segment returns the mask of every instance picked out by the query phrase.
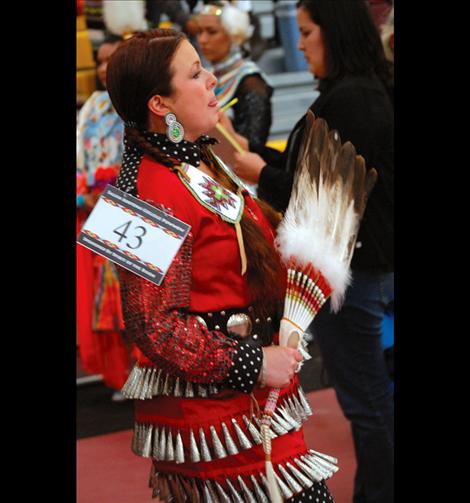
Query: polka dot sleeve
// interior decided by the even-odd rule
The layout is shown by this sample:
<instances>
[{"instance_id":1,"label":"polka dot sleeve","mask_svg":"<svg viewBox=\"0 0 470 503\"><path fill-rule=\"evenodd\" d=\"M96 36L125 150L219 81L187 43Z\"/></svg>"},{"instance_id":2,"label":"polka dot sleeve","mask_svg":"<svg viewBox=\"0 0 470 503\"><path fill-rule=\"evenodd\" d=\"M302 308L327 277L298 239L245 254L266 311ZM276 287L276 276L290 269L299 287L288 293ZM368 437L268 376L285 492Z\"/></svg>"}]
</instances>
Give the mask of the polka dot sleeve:
<instances>
[{"instance_id":1,"label":"polka dot sleeve","mask_svg":"<svg viewBox=\"0 0 470 503\"><path fill-rule=\"evenodd\" d=\"M229 375L223 383L228 387L244 393L250 393L253 389L258 380L258 376L262 368L263 356L263 352L261 347L255 347L243 342L239 342L233 353L233 364L229 371Z\"/></svg>"}]
</instances>

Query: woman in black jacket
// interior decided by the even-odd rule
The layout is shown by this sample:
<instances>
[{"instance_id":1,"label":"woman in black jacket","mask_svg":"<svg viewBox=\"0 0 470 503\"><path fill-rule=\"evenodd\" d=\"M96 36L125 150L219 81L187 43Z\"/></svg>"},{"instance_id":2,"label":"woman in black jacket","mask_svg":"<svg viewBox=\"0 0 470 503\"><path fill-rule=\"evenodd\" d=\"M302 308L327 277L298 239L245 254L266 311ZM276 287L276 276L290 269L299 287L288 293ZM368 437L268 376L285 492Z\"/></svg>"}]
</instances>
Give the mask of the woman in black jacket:
<instances>
[{"instance_id":1,"label":"woman in black jacket","mask_svg":"<svg viewBox=\"0 0 470 503\"><path fill-rule=\"evenodd\" d=\"M343 142L350 140L365 159L367 168L375 167L379 177L367 204L351 265L353 278L340 313L334 314L323 308L313 323L313 334L319 344L325 364L345 415L351 421L357 457L354 502L393 502L393 447L394 443L393 420L394 411L392 387L385 362L381 342L381 326L387 304L394 298L393 287L393 173L394 161L392 85L379 34L370 16L366 2L362 0L299 0L297 17L300 33L299 49L303 51L311 72L319 79L320 97L309 107L316 116L325 119L330 128L338 131ZM253 153L238 154L235 169L239 176L258 185L258 195L282 212L288 205L305 120L304 116L291 131L285 152L280 154L266 148L261 157Z\"/></svg>"}]
</instances>

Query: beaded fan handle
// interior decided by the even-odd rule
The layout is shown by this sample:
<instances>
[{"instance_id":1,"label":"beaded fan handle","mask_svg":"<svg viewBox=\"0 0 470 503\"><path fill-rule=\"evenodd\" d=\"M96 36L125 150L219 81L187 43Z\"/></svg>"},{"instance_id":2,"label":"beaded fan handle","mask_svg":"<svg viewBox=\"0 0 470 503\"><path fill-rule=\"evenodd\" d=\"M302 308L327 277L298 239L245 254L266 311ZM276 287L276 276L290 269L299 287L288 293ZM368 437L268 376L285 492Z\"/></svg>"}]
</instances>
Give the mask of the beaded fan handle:
<instances>
[{"instance_id":1,"label":"beaded fan handle","mask_svg":"<svg viewBox=\"0 0 470 503\"><path fill-rule=\"evenodd\" d=\"M298 339L293 340L299 340L318 312L332 293L332 289L320 271L316 270L310 261L306 266L297 264L296 259L291 259L288 264L287 281L283 318L282 317L279 343L283 346L289 345L289 335L285 336L282 329L283 323L288 325L288 332L292 333L291 330L298 332ZM280 393L280 388L271 388L261 418L261 431L266 463L266 471L271 499L273 503L282 501L271 460L272 447L270 429L272 418L276 408Z\"/></svg>"}]
</instances>

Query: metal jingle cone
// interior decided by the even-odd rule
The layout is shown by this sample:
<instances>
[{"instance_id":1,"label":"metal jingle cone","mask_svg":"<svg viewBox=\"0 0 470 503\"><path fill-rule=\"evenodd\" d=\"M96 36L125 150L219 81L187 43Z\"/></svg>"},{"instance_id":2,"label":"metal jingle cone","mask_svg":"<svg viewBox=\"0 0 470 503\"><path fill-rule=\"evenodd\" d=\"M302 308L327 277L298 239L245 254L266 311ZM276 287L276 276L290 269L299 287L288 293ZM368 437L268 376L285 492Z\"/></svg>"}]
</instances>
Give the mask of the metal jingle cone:
<instances>
[{"instance_id":1,"label":"metal jingle cone","mask_svg":"<svg viewBox=\"0 0 470 503\"><path fill-rule=\"evenodd\" d=\"M162 500L169 500L171 497L171 490L167 479L167 475L161 474L158 478L158 483L160 490L160 496Z\"/></svg>"},{"instance_id":2,"label":"metal jingle cone","mask_svg":"<svg viewBox=\"0 0 470 503\"><path fill-rule=\"evenodd\" d=\"M153 391L157 375L157 370L154 368L152 368L151 376L149 382L148 390L147 391L146 398L151 399L153 396Z\"/></svg>"},{"instance_id":3,"label":"metal jingle cone","mask_svg":"<svg viewBox=\"0 0 470 503\"><path fill-rule=\"evenodd\" d=\"M157 376L157 370L156 368L152 368L152 369L149 381L148 388L146 396L147 399L151 399L153 396L153 391L155 383Z\"/></svg>"},{"instance_id":4,"label":"metal jingle cone","mask_svg":"<svg viewBox=\"0 0 470 503\"><path fill-rule=\"evenodd\" d=\"M254 486L255 492L258 502L259 503L269 503L269 499L268 498L262 489L254 475L250 476L252 482Z\"/></svg>"},{"instance_id":5,"label":"metal jingle cone","mask_svg":"<svg viewBox=\"0 0 470 503\"><path fill-rule=\"evenodd\" d=\"M204 397L204 398L208 396L207 390L205 386L200 384L198 384L197 389L197 393L199 397Z\"/></svg>"},{"instance_id":6,"label":"metal jingle cone","mask_svg":"<svg viewBox=\"0 0 470 503\"><path fill-rule=\"evenodd\" d=\"M190 502L193 503L201 503L203 502L203 498L201 494L201 491L195 479L191 478L190 481L191 489L191 493Z\"/></svg>"},{"instance_id":7,"label":"metal jingle cone","mask_svg":"<svg viewBox=\"0 0 470 503\"><path fill-rule=\"evenodd\" d=\"M162 427L160 434L159 443L158 456L156 459L159 461L164 461L166 457L166 436L165 427Z\"/></svg>"},{"instance_id":8,"label":"metal jingle cone","mask_svg":"<svg viewBox=\"0 0 470 503\"><path fill-rule=\"evenodd\" d=\"M297 431L300 427L301 425L281 406L277 408L277 409L282 417L290 424L291 424L294 430Z\"/></svg>"},{"instance_id":9,"label":"metal jingle cone","mask_svg":"<svg viewBox=\"0 0 470 503\"><path fill-rule=\"evenodd\" d=\"M150 424L148 427L146 427L144 440L143 443L141 454L142 457L150 457L152 448L152 443L153 425Z\"/></svg>"},{"instance_id":10,"label":"metal jingle cone","mask_svg":"<svg viewBox=\"0 0 470 503\"><path fill-rule=\"evenodd\" d=\"M301 354L304 360L299 365L297 373L304 361L307 361L311 359L312 358L310 354L307 349L303 347L303 344L299 344L297 349Z\"/></svg>"},{"instance_id":11,"label":"metal jingle cone","mask_svg":"<svg viewBox=\"0 0 470 503\"><path fill-rule=\"evenodd\" d=\"M290 404L288 400L286 396L283 400L282 405L284 411L292 417L294 418L294 413L292 409L291 402Z\"/></svg>"},{"instance_id":12,"label":"metal jingle cone","mask_svg":"<svg viewBox=\"0 0 470 503\"><path fill-rule=\"evenodd\" d=\"M121 393L127 398L132 398L134 397L130 393L137 379L139 371L139 369L137 365L135 365L132 370L125 383L121 390Z\"/></svg>"},{"instance_id":13,"label":"metal jingle cone","mask_svg":"<svg viewBox=\"0 0 470 503\"><path fill-rule=\"evenodd\" d=\"M200 450L203 461L212 461L212 459L208 445L205 436L204 431L202 427L199 428Z\"/></svg>"},{"instance_id":14,"label":"metal jingle cone","mask_svg":"<svg viewBox=\"0 0 470 503\"><path fill-rule=\"evenodd\" d=\"M284 479L287 483L292 491L295 493L301 492L302 491L302 487L287 471L281 464L277 465L278 470L280 471Z\"/></svg>"},{"instance_id":15,"label":"metal jingle cone","mask_svg":"<svg viewBox=\"0 0 470 503\"><path fill-rule=\"evenodd\" d=\"M166 445L165 460L168 461L174 461L174 449L171 430L169 427L168 432Z\"/></svg>"},{"instance_id":16,"label":"metal jingle cone","mask_svg":"<svg viewBox=\"0 0 470 503\"><path fill-rule=\"evenodd\" d=\"M250 442L248 438L243 431L240 426L237 422L235 418L232 418L231 420L235 430L239 443L239 444L242 448L243 449L248 449L253 447L252 443Z\"/></svg>"},{"instance_id":17,"label":"metal jingle cone","mask_svg":"<svg viewBox=\"0 0 470 503\"><path fill-rule=\"evenodd\" d=\"M279 425L283 427L287 432L292 430L294 428L292 424L285 420L285 419L275 412L273 412L273 417Z\"/></svg>"},{"instance_id":18,"label":"metal jingle cone","mask_svg":"<svg viewBox=\"0 0 470 503\"><path fill-rule=\"evenodd\" d=\"M199 450L192 429L190 429L190 458L192 462L200 462L201 458Z\"/></svg>"},{"instance_id":19,"label":"metal jingle cone","mask_svg":"<svg viewBox=\"0 0 470 503\"><path fill-rule=\"evenodd\" d=\"M155 380L152 392L152 396L157 396L161 394L161 389L162 385L161 380L162 369L159 369Z\"/></svg>"},{"instance_id":20,"label":"metal jingle cone","mask_svg":"<svg viewBox=\"0 0 470 503\"><path fill-rule=\"evenodd\" d=\"M266 489L268 496L269 494L269 487L267 479L265 475L261 472L259 474L261 480L263 484Z\"/></svg>"},{"instance_id":21,"label":"metal jingle cone","mask_svg":"<svg viewBox=\"0 0 470 503\"><path fill-rule=\"evenodd\" d=\"M142 451L145 439L145 425L143 424L139 424L139 426L137 438L137 453L140 457Z\"/></svg>"},{"instance_id":22,"label":"metal jingle cone","mask_svg":"<svg viewBox=\"0 0 470 503\"><path fill-rule=\"evenodd\" d=\"M302 417L298 410L297 409L291 397L287 398L287 400L290 407L291 412L292 410L292 414L293 418L299 423L300 426L302 423Z\"/></svg>"},{"instance_id":23,"label":"metal jingle cone","mask_svg":"<svg viewBox=\"0 0 470 503\"><path fill-rule=\"evenodd\" d=\"M183 393L181 388L180 379L179 377L176 377L173 395L176 397L181 397Z\"/></svg>"},{"instance_id":24,"label":"metal jingle cone","mask_svg":"<svg viewBox=\"0 0 470 503\"><path fill-rule=\"evenodd\" d=\"M170 500L176 503L184 503L185 499L184 493L181 487L177 478L174 474L169 474L167 477L167 481L169 486L170 492Z\"/></svg>"},{"instance_id":25,"label":"metal jingle cone","mask_svg":"<svg viewBox=\"0 0 470 503\"><path fill-rule=\"evenodd\" d=\"M138 454L138 444L140 429L140 425L136 422L134 423L133 438L132 436L131 450L136 454Z\"/></svg>"},{"instance_id":26,"label":"metal jingle cone","mask_svg":"<svg viewBox=\"0 0 470 503\"><path fill-rule=\"evenodd\" d=\"M148 368L145 369L144 379L143 379L139 394L138 399L142 400L146 398L148 393L149 387L150 379L152 375L152 369L148 367Z\"/></svg>"},{"instance_id":27,"label":"metal jingle cone","mask_svg":"<svg viewBox=\"0 0 470 503\"><path fill-rule=\"evenodd\" d=\"M332 468L336 466L334 465L333 465L329 462L313 454L310 453L306 455L306 457L312 464L316 466L326 474L329 476L333 473Z\"/></svg>"},{"instance_id":28,"label":"metal jingle cone","mask_svg":"<svg viewBox=\"0 0 470 503\"><path fill-rule=\"evenodd\" d=\"M315 473L317 472L314 471L305 463L296 458L294 460L295 462L307 477L309 477L313 482L317 482L323 479Z\"/></svg>"},{"instance_id":29,"label":"metal jingle cone","mask_svg":"<svg viewBox=\"0 0 470 503\"><path fill-rule=\"evenodd\" d=\"M193 398L194 396L194 390L191 382L190 381L186 381L186 385L184 395L187 398Z\"/></svg>"},{"instance_id":30,"label":"metal jingle cone","mask_svg":"<svg viewBox=\"0 0 470 503\"><path fill-rule=\"evenodd\" d=\"M286 465L289 470L298 482L305 488L309 488L313 485L313 481L312 481L307 477L301 473L298 469L291 464L291 463L287 462Z\"/></svg>"},{"instance_id":31,"label":"metal jingle cone","mask_svg":"<svg viewBox=\"0 0 470 503\"><path fill-rule=\"evenodd\" d=\"M240 497L239 493L232 484L229 479L226 479L226 482L229 488L231 495L232 493L233 501L235 503L245 503L241 497Z\"/></svg>"},{"instance_id":32,"label":"metal jingle cone","mask_svg":"<svg viewBox=\"0 0 470 503\"><path fill-rule=\"evenodd\" d=\"M292 398L297 414L300 416L302 424L308 417L308 416L303 407L298 399L294 394Z\"/></svg>"},{"instance_id":33,"label":"metal jingle cone","mask_svg":"<svg viewBox=\"0 0 470 503\"><path fill-rule=\"evenodd\" d=\"M309 416L313 415L313 410L312 410L305 394L302 388L299 385L298 389L299 399L304 409L305 413Z\"/></svg>"},{"instance_id":34,"label":"metal jingle cone","mask_svg":"<svg viewBox=\"0 0 470 503\"><path fill-rule=\"evenodd\" d=\"M240 475L236 478L245 496L245 499L247 503L257 503L256 499L255 499L253 494L245 483Z\"/></svg>"},{"instance_id":35,"label":"metal jingle cone","mask_svg":"<svg viewBox=\"0 0 470 503\"><path fill-rule=\"evenodd\" d=\"M133 391L133 397L137 399L140 397L141 390L142 390L147 373L147 367L143 367L145 368L141 368L141 372L139 378L139 379L134 390Z\"/></svg>"},{"instance_id":36,"label":"metal jingle cone","mask_svg":"<svg viewBox=\"0 0 470 503\"><path fill-rule=\"evenodd\" d=\"M218 436L214 426L211 425L210 428L211 435L212 445L216 458L220 459L226 457L227 453L223 445Z\"/></svg>"},{"instance_id":37,"label":"metal jingle cone","mask_svg":"<svg viewBox=\"0 0 470 503\"><path fill-rule=\"evenodd\" d=\"M157 426L155 426L153 442L152 457L153 458L157 460L160 458L158 458L159 454L159 430Z\"/></svg>"},{"instance_id":38,"label":"metal jingle cone","mask_svg":"<svg viewBox=\"0 0 470 503\"><path fill-rule=\"evenodd\" d=\"M210 491L206 483L203 483L204 502L205 503L215 503L214 499L213 499Z\"/></svg>"},{"instance_id":39,"label":"metal jingle cone","mask_svg":"<svg viewBox=\"0 0 470 503\"><path fill-rule=\"evenodd\" d=\"M227 427L224 422L221 422L225 443L226 449L229 455L235 455L239 453L239 452L232 437L231 436L229 431Z\"/></svg>"},{"instance_id":40,"label":"metal jingle cone","mask_svg":"<svg viewBox=\"0 0 470 503\"><path fill-rule=\"evenodd\" d=\"M214 384L209 384L209 392L212 396L213 395L218 393L218 389L216 385Z\"/></svg>"},{"instance_id":41,"label":"metal jingle cone","mask_svg":"<svg viewBox=\"0 0 470 503\"><path fill-rule=\"evenodd\" d=\"M306 456L310 461L313 466L314 466L323 474L324 478L328 478L332 476L339 468L317 457L310 454Z\"/></svg>"},{"instance_id":42,"label":"metal jingle cone","mask_svg":"<svg viewBox=\"0 0 470 503\"><path fill-rule=\"evenodd\" d=\"M206 480L205 483L209 491L209 493L214 503L220 503L216 492L214 489L210 480Z\"/></svg>"},{"instance_id":43,"label":"metal jingle cone","mask_svg":"<svg viewBox=\"0 0 470 503\"><path fill-rule=\"evenodd\" d=\"M222 503L231 503L230 499L229 497L220 484L216 481L215 480L215 485L220 499Z\"/></svg>"},{"instance_id":44,"label":"metal jingle cone","mask_svg":"<svg viewBox=\"0 0 470 503\"><path fill-rule=\"evenodd\" d=\"M284 428L272 417L271 420L271 427L274 432L278 435L281 436L287 433L288 431Z\"/></svg>"},{"instance_id":45,"label":"metal jingle cone","mask_svg":"<svg viewBox=\"0 0 470 503\"><path fill-rule=\"evenodd\" d=\"M184 450L181 434L179 430L176 437L175 448L175 462L178 464L185 463Z\"/></svg>"},{"instance_id":46,"label":"metal jingle cone","mask_svg":"<svg viewBox=\"0 0 470 503\"><path fill-rule=\"evenodd\" d=\"M135 392L140 382L141 377L142 373L142 369L136 364L133 370L134 375L132 381L129 385L128 391L129 397L130 398L134 398L136 397Z\"/></svg>"},{"instance_id":47,"label":"metal jingle cone","mask_svg":"<svg viewBox=\"0 0 470 503\"><path fill-rule=\"evenodd\" d=\"M305 456L301 456L301 460L309 467L312 472L313 476L319 481L320 481L326 478L326 475L322 469L315 464L309 459Z\"/></svg>"},{"instance_id":48,"label":"metal jingle cone","mask_svg":"<svg viewBox=\"0 0 470 503\"><path fill-rule=\"evenodd\" d=\"M292 497L293 497L294 494L282 479L275 472L275 476L279 486L281 492L284 499L288 499Z\"/></svg>"},{"instance_id":49,"label":"metal jingle cone","mask_svg":"<svg viewBox=\"0 0 470 503\"><path fill-rule=\"evenodd\" d=\"M190 482L184 476L180 475L178 475L178 480L179 480L184 491L186 497L186 501L192 502L192 486Z\"/></svg>"},{"instance_id":50,"label":"metal jingle cone","mask_svg":"<svg viewBox=\"0 0 470 503\"><path fill-rule=\"evenodd\" d=\"M171 382L170 384L171 378L170 374L166 374L164 381L162 392L162 395L167 396L170 394L171 386Z\"/></svg>"},{"instance_id":51,"label":"metal jingle cone","mask_svg":"<svg viewBox=\"0 0 470 503\"><path fill-rule=\"evenodd\" d=\"M329 462L336 465L338 463L338 459L332 456L316 451L310 448L308 452L314 455L324 459Z\"/></svg>"},{"instance_id":52,"label":"metal jingle cone","mask_svg":"<svg viewBox=\"0 0 470 503\"><path fill-rule=\"evenodd\" d=\"M262 441L259 431L257 429L249 420L244 414L243 416L243 420L249 432L252 437L255 444L259 445L263 442Z\"/></svg>"}]
</instances>

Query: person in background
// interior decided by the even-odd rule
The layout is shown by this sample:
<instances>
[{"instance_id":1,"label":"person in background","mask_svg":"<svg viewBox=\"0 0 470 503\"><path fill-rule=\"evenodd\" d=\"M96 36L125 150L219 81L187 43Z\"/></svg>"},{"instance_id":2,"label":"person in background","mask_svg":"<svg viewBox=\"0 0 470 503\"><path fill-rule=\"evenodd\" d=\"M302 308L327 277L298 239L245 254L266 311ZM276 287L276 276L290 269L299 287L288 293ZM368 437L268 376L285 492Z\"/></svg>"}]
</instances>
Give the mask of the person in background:
<instances>
[{"instance_id":1,"label":"person in background","mask_svg":"<svg viewBox=\"0 0 470 503\"><path fill-rule=\"evenodd\" d=\"M115 390L112 400L119 400L123 398L119 391L128 377L130 364L127 346L122 339L123 324L118 276L115 265L101 256L81 246L77 246L77 336L80 359L84 371L89 374L102 375L105 384ZM77 124L77 230L78 233L107 184L115 182L120 167L123 147L123 123L113 108L106 89L106 71L108 60L122 41L121 36L109 36L99 48L97 55L97 74L102 90L95 91L84 104L78 115Z\"/></svg>"},{"instance_id":2,"label":"person in background","mask_svg":"<svg viewBox=\"0 0 470 503\"><path fill-rule=\"evenodd\" d=\"M177 24L183 32L184 32L190 37L195 36L197 32L197 26L191 16L193 10L197 2L192 0L145 0L146 8L146 17L149 23L149 29L158 28L161 21L162 14L165 14L171 22Z\"/></svg>"},{"instance_id":3,"label":"person in background","mask_svg":"<svg viewBox=\"0 0 470 503\"><path fill-rule=\"evenodd\" d=\"M394 411L393 388L384 357L381 339L381 329L385 311L394 297L394 226L393 222L394 124L392 97L393 82L378 31L372 20L366 2L362 0L300 0L297 5L297 21L300 32L299 48L304 54L310 70L319 80L320 95L310 108L316 117L324 118L330 129L337 129L342 142L351 141L359 155L363 156L368 168L374 167L378 173L377 183L370 195L360 229L351 265L353 281L347 291L343 307L336 315L323 308L313 322L312 331L321 351L323 360L345 416L351 421L357 464L354 492L354 503L388 503L393 501L394 445ZM237 161L234 168L239 177L258 184L258 195L280 211L285 211L289 201L305 117L296 124L290 135L285 152L276 156L270 151L269 162L255 153L235 154Z\"/></svg>"},{"instance_id":4,"label":"person in background","mask_svg":"<svg viewBox=\"0 0 470 503\"><path fill-rule=\"evenodd\" d=\"M219 121L219 105L214 92L217 78L201 66L199 55L182 32L158 29L135 35L123 43L113 55L108 66L107 87L114 106L125 124L125 149L117 187L188 224L190 231L173 260L160 286L118 266L126 332L139 349L138 360L122 392L135 400L135 430L132 446L134 453L152 460L149 484L159 501L268 502L264 483L265 457L257 423L257 409L265 406L270 386L281 387L280 404L289 397L291 425L283 420L272 442L272 463L278 471L285 500L295 503L310 500L324 503L333 501L323 480L334 472L326 455L307 450L301 425L310 413L295 372L302 357L297 350L272 344L278 336L280 308L285 291L285 274L274 246L274 230L279 218L267 204L257 203L211 151L212 140L205 134Z\"/></svg>"},{"instance_id":5,"label":"person in background","mask_svg":"<svg viewBox=\"0 0 470 503\"><path fill-rule=\"evenodd\" d=\"M221 117L221 122L232 134L243 148L256 152L262 150L268 138L272 120L271 98L273 90L266 77L258 66L244 55L243 46L251 37L253 30L246 12L226 2L211 2L204 5L202 9L195 17L198 28L197 40L202 53L212 66L212 70L217 80L215 92L221 108L234 98L238 98L237 102L228 113L233 114L231 119L224 113Z\"/></svg>"}]
</instances>

